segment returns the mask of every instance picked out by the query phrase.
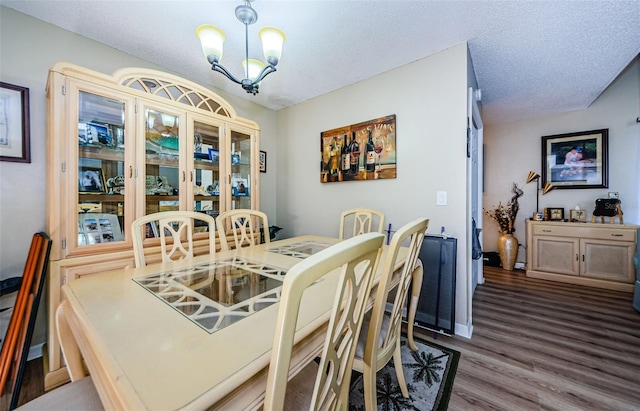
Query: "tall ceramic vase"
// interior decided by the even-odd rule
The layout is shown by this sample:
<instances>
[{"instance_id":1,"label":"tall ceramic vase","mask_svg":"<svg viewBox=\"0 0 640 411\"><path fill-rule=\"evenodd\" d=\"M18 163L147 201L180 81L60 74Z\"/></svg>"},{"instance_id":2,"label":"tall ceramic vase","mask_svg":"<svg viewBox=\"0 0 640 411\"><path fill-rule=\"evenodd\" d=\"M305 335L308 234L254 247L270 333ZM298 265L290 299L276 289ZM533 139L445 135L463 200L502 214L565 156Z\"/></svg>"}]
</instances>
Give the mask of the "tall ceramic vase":
<instances>
[{"instance_id":1,"label":"tall ceramic vase","mask_svg":"<svg viewBox=\"0 0 640 411\"><path fill-rule=\"evenodd\" d=\"M514 234L502 234L499 238L498 245L498 249L501 262L503 269L508 270L513 270L514 268L518 252L518 248L519 244L517 238L512 235Z\"/></svg>"}]
</instances>

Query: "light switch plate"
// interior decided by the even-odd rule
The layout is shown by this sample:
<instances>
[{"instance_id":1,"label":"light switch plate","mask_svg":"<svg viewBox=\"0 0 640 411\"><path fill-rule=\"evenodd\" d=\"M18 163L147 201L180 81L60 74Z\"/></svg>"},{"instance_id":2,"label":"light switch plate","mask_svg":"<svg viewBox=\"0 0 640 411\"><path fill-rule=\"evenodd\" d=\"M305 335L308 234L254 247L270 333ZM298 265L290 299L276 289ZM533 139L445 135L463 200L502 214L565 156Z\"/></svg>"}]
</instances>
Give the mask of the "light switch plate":
<instances>
[{"instance_id":1,"label":"light switch plate","mask_svg":"<svg viewBox=\"0 0 640 411\"><path fill-rule=\"evenodd\" d=\"M437 191L437 200L436 204L439 206L446 206L447 204L447 192L445 191Z\"/></svg>"}]
</instances>

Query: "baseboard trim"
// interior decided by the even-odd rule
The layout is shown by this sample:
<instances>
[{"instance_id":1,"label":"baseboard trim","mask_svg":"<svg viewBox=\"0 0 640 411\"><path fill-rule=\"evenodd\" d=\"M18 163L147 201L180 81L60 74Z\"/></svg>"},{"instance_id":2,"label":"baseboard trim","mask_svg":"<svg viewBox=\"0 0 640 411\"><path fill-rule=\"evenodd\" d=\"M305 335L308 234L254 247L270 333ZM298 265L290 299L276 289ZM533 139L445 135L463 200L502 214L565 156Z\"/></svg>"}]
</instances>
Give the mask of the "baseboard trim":
<instances>
[{"instance_id":1,"label":"baseboard trim","mask_svg":"<svg viewBox=\"0 0 640 411\"><path fill-rule=\"evenodd\" d=\"M44 343L41 343L30 347L28 354L27 361L30 361L34 359L39 358L43 356L43 351Z\"/></svg>"},{"instance_id":2,"label":"baseboard trim","mask_svg":"<svg viewBox=\"0 0 640 411\"><path fill-rule=\"evenodd\" d=\"M473 331L473 326L470 319L469 319L469 323L465 325L459 323L455 323L455 335L466 338L471 339Z\"/></svg>"}]
</instances>

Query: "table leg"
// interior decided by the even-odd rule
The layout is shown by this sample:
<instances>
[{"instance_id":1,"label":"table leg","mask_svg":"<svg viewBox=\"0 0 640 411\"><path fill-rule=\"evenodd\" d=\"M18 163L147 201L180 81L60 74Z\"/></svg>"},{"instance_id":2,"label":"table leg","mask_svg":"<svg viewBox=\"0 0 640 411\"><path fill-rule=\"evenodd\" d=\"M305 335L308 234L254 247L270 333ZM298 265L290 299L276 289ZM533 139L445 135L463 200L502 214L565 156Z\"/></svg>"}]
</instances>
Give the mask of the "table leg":
<instances>
[{"instance_id":1,"label":"table leg","mask_svg":"<svg viewBox=\"0 0 640 411\"><path fill-rule=\"evenodd\" d=\"M407 327L408 343L412 351L417 351L418 349L414 341L413 332L415 320L415 316L419 299L423 277L423 267L422 262L418 259L412 273L412 277L411 298L408 313L408 323Z\"/></svg>"},{"instance_id":2,"label":"table leg","mask_svg":"<svg viewBox=\"0 0 640 411\"><path fill-rule=\"evenodd\" d=\"M71 308L68 307L68 303L65 299L58 307L56 311L56 323L58 334L59 343L65 360L68 372L72 381L78 380L84 377L85 375L82 364L82 358L80 350L68 323L66 316L67 311Z\"/></svg>"}]
</instances>

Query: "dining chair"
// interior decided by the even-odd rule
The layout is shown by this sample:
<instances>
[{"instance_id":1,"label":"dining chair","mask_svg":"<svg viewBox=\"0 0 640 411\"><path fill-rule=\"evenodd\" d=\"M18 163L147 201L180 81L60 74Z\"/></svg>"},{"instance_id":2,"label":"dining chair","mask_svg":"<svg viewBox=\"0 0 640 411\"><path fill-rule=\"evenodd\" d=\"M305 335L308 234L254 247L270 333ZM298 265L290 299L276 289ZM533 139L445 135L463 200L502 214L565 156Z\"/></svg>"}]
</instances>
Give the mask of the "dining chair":
<instances>
[{"instance_id":1,"label":"dining chair","mask_svg":"<svg viewBox=\"0 0 640 411\"><path fill-rule=\"evenodd\" d=\"M422 265L418 259L419 252L430 220L423 218L419 218L403 226L393 235L384 258L380 280L377 287L373 308L366 315L357 345L354 362L353 369L363 374L363 383L366 410L377 410L376 374L393 357L398 384L404 397L409 398L408 391L403 371L400 342L403 310L405 308L413 271L422 269ZM400 249L409 238L408 253L405 262L401 269L397 273L395 269ZM395 296L392 296L393 304L387 313L390 291L395 289ZM400 281L396 287L390 287L396 280ZM420 287L415 283L413 287ZM411 304L417 304L416 300Z\"/></svg>"},{"instance_id":2,"label":"dining chair","mask_svg":"<svg viewBox=\"0 0 640 411\"><path fill-rule=\"evenodd\" d=\"M216 219L221 247L224 251L230 249L230 241L229 236L233 234L233 248L238 248L246 246L251 246L263 243L270 243L269 227L267 215L261 211L250 209L234 209L220 214Z\"/></svg>"},{"instance_id":3,"label":"dining chair","mask_svg":"<svg viewBox=\"0 0 640 411\"><path fill-rule=\"evenodd\" d=\"M372 232L372 225L374 228L373 232L383 233L385 217L383 213L374 209L360 208L354 208L342 212L340 219L340 224L339 237L341 240L349 237L346 232L352 226L353 228L351 237L365 233ZM377 229L374 223L375 219L377 222Z\"/></svg>"},{"instance_id":4,"label":"dining chair","mask_svg":"<svg viewBox=\"0 0 640 411\"><path fill-rule=\"evenodd\" d=\"M356 345L372 283L380 257L384 236L378 233L368 233L334 245L298 263L288 271L283 284L268 375L264 411L270 411L308 409L347 410L352 365ZM305 290L325 275L338 269L335 274L340 276L330 315L329 324L319 364L312 361L289 381L289 376L297 371L289 369L298 314Z\"/></svg>"},{"instance_id":5,"label":"dining chair","mask_svg":"<svg viewBox=\"0 0 640 411\"><path fill-rule=\"evenodd\" d=\"M91 376L85 376L80 350L75 343L70 342L74 337L65 319L65 310L70 308L64 303L59 305L55 315L56 328L62 351L71 381L44 394L20 406L15 410L25 411L56 410L82 411L105 410Z\"/></svg>"},{"instance_id":6,"label":"dining chair","mask_svg":"<svg viewBox=\"0 0 640 411\"><path fill-rule=\"evenodd\" d=\"M204 213L192 211L167 211L150 214L139 218L132 223L133 247L136 267L146 266L146 260L144 244L145 239L151 237L160 237L162 262L167 262L178 259L189 258L194 256L193 234L196 221L203 222L207 228L209 247L209 254L215 254L215 239L216 223L214 218ZM167 241L167 237L171 238L171 241Z\"/></svg>"}]
</instances>

